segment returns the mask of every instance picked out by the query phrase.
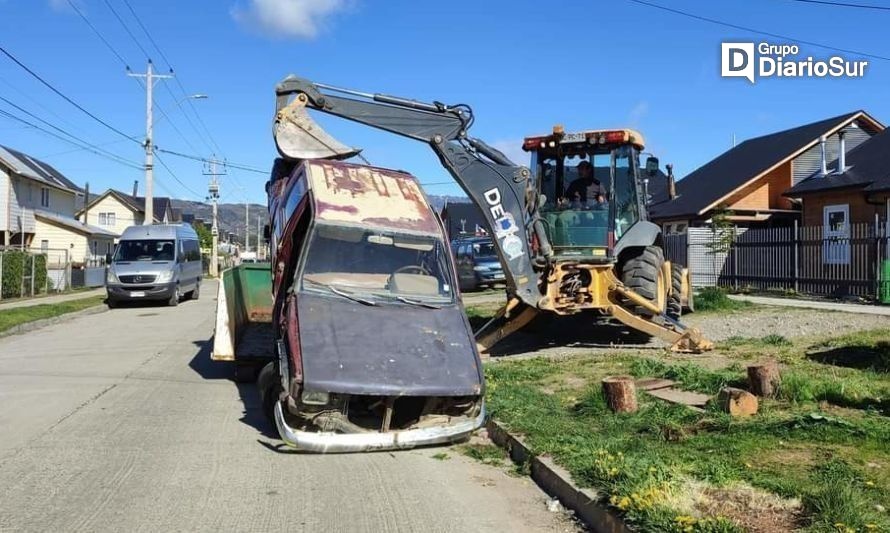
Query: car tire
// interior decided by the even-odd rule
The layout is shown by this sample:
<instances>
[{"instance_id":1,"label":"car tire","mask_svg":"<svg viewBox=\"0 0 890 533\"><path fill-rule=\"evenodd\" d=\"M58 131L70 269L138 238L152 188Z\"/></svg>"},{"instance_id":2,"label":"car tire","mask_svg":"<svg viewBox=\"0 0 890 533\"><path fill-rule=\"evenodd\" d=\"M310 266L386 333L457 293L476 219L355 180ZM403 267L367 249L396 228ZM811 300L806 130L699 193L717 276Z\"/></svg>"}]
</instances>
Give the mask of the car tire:
<instances>
[{"instance_id":1,"label":"car tire","mask_svg":"<svg viewBox=\"0 0 890 533\"><path fill-rule=\"evenodd\" d=\"M681 318L683 309L682 301L683 279L683 270L681 266L672 263L671 268L671 292L667 302L667 306L666 313L668 317L674 320L678 320Z\"/></svg>"},{"instance_id":2,"label":"car tire","mask_svg":"<svg viewBox=\"0 0 890 533\"><path fill-rule=\"evenodd\" d=\"M119 307L121 305L117 301L110 298L106 298L106 304L109 309L114 309Z\"/></svg>"},{"instance_id":3,"label":"car tire","mask_svg":"<svg viewBox=\"0 0 890 533\"><path fill-rule=\"evenodd\" d=\"M174 289L173 293L167 302L168 306L174 306L172 307L178 306L179 302L181 298L180 287L178 282Z\"/></svg>"},{"instance_id":4,"label":"car tire","mask_svg":"<svg viewBox=\"0 0 890 533\"><path fill-rule=\"evenodd\" d=\"M275 405L279 400L282 389L280 376L275 362L268 362L261 370L257 378L257 384L260 394L263 413L269 422L274 426L275 422L275 417L274 413Z\"/></svg>"},{"instance_id":5,"label":"car tire","mask_svg":"<svg viewBox=\"0 0 890 533\"><path fill-rule=\"evenodd\" d=\"M623 262L621 270L621 279L625 286L644 298L655 303L664 311L667 291L662 266L664 262L663 251L659 246L647 246L637 249L638 253L628 258ZM648 308L634 304L630 299L625 299L623 303L626 308L638 316L651 317L655 314Z\"/></svg>"}]
</instances>

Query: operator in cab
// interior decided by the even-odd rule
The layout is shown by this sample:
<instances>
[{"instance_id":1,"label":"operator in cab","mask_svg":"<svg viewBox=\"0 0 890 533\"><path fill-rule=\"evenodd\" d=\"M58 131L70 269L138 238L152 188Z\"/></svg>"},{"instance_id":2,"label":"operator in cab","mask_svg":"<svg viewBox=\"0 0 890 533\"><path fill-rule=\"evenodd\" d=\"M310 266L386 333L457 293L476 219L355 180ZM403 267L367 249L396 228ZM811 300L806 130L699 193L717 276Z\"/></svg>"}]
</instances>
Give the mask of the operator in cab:
<instances>
[{"instance_id":1,"label":"operator in cab","mask_svg":"<svg viewBox=\"0 0 890 533\"><path fill-rule=\"evenodd\" d=\"M563 208L586 209L590 208L597 209L605 207L605 196L606 192L600 181L595 178L593 166L589 161L582 161L576 166L578 177L567 188L564 200L562 203Z\"/></svg>"}]
</instances>

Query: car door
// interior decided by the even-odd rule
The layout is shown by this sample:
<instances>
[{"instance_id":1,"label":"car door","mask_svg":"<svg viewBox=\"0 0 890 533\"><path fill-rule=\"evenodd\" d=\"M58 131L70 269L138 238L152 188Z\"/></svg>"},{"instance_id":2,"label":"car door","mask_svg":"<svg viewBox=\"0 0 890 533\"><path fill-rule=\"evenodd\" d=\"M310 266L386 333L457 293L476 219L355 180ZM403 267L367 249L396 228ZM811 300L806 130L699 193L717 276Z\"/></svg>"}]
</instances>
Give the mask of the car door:
<instances>
[{"instance_id":1,"label":"car door","mask_svg":"<svg viewBox=\"0 0 890 533\"><path fill-rule=\"evenodd\" d=\"M472 266L471 261L468 255L468 251L471 247L467 244L460 244L457 249L458 251L456 260L459 282L461 289L468 287L471 283L469 276L472 276Z\"/></svg>"}]
</instances>

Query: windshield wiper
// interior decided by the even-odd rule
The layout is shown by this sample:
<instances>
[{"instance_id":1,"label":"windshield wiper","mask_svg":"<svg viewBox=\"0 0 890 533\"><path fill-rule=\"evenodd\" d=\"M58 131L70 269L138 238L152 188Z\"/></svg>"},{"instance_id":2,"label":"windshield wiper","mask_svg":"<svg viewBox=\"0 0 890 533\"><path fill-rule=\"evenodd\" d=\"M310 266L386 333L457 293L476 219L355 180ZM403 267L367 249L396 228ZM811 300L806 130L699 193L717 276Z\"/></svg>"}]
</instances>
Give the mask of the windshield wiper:
<instances>
[{"instance_id":1,"label":"windshield wiper","mask_svg":"<svg viewBox=\"0 0 890 533\"><path fill-rule=\"evenodd\" d=\"M326 284L310 279L304 279L303 282L307 282L313 285L325 288L334 293L335 294L359 303L370 306L374 306L378 305L374 301L360 297L354 294L338 288L332 284Z\"/></svg>"},{"instance_id":2,"label":"windshield wiper","mask_svg":"<svg viewBox=\"0 0 890 533\"><path fill-rule=\"evenodd\" d=\"M408 304L426 308L431 309L441 309L441 306L421 301L415 300L410 299L402 296L396 296L395 298L399 301Z\"/></svg>"}]
</instances>

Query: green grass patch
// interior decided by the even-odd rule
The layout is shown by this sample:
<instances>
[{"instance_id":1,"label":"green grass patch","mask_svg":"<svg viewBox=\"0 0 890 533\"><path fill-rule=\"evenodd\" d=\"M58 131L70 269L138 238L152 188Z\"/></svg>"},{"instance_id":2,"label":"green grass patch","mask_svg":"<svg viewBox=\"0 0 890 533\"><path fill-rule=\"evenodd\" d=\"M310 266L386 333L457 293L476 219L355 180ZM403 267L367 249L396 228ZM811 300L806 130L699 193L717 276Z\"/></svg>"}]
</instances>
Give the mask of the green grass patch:
<instances>
[{"instance_id":1,"label":"green grass patch","mask_svg":"<svg viewBox=\"0 0 890 533\"><path fill-rule=\"evenodd\" d=\"M450 455L444 452L439 452L437 453L436 453L431 456L432 458L437 460L442 461L450 459Z\"/></svg>"},{"instance_id":2,"label":"green grass patch","mask_svg":"<svg viewBox=\"0 0 890 533\"><path fill-rule=\"evenodd\" d=\"M548 454L571 473L578 485L594 488L603 500L623 513L628 521L644 531L735 531L758 526L751 520L769 520L777 530L837 531L836 523L857 531L890 529L888 514L876 511L876 505L890 506L890 422L881 402L890 396L886 376L873 370L840 367L813 360L807 355L816 347L821 350L852 346L879 350L882 342L890 341L890 331L879 331L824 341L812 346L796 344L780 336L732 340L735 348L770 347L785 354L789 362L783 369L783 380L778 399L763 401L758 416L736 420L710 407L702 413L639 394L640 410L635 414L616 415L607 408L599 384L604 376L629 373L638 377L665 377L679 382L684 389L714 394L723 386L745 386L745 367L737 364L711 370L690 362L667 362L650 358L622 356L602 356L556 360L535 359L487 364L488 406L492 416L523 436L535 454ZM767 511L744 508L746 490L772 502ZM723 501L743 502L725 507L715 503Z\"/></svg>"},{"instance_id":3,"label":"green grass patch","mask_svg":"<svg viewBox=\"0 0 890 533\"><path fill-rule=\"evenodd\" d=\"M492 444L466 444L459 448L462 453L467 456L482 463L497 466L501 466L506 458L505 452L497 446Z\"/></svg>"},{"instance_id":4,"label":"green grass patch","mask_svg":"<svg viewBox=\"0 0 890 533\"><path fill-rule=\"evenodd\" d=\"M54 304L40 304L31 306L14 308L5 310L0 310L0 333L20 325L38 320L56 317L65 314L79 311L102 304L105 298L104 296L96 296L87 298L72 300Z\"/></svg>"},{"instance_id":5,"label":"green grass patch","mask_svg":"<svg viewBox=\"0 0 890 533\"><path fill-rule=\"evenodd\" d=\"M748 309L754 306L751 302L736 300L729 298L727 293L724 289L717 287L706 287L698 291L694 296L695 312L728 312Z\"/></svg>"},{"instance_id":6,"label":"green grass patch","mask_svg":"<svg viewBox=\"0 0 890 533\"><path fill-rule=\"evenodd\" d=\"M487 303L485 304L466 306L465 311L473 331L476 331L483 326L494 317L497 312L502 306L502 304Z\"/></svg>"}]
</instances>

